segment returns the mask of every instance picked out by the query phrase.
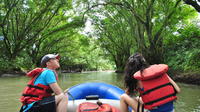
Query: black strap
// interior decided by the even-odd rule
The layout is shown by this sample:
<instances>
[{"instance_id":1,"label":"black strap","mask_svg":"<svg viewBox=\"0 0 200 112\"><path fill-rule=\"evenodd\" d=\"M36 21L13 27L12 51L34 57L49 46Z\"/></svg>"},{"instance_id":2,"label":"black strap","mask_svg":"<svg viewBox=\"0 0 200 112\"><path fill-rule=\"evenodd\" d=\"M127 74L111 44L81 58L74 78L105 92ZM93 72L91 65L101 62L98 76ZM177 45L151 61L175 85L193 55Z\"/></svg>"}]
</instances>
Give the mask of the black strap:
<instances>
[{"instance_id":1,"label":"black strap","mask_svg":"<svg viewBox=\"0 0 200 112\"><path fill-rule=\"evenodd\" d=\"M86 100L98 100L99 99L99 95L88 95L87 97L86 95Z\"/></svg>"},{"instance_id":2,"label":"black strap","mask_svg":"<svg viewBox=\"0 0 200 112\"><path fill-rule=\"evenodd\" d=\"M140 101L138 100L137 112L139 112L140 108Z\"/></svg>"},{"instance_id":3,"label":"black strap","mask_svg":"<svg viewBox=\"0 0 200 112\"><path fill-rule=\"evenodd\" d=\"M142 112L144 112L144 104L142 104Z\"/></svg>"},{"instance_id":4,"label":"black strap","mask_svg":"<svg viewBox=\"0 0 200 112\"><path fill-rule=\"evenodd\" d=\"M53 93L52 89L46 89L46 92L49 93Z\"/></svg>"},{"instance_id":5,"label":"black strap","mask_svg":"<svg viewBox=\"0 0 200 112\"><path fill-rule=\"evenodd\" d=\"M22 94L22 96L26 96L33 97L40 97L38 95L26 94Z\"/></svg>"},{"instance_id":6,"label":"black strap","mask_svg":"<svg viewBox=\"0 0 200 112\"><path fill-rule=\"evenodd\" d=\"M157 89L170 85L173 85L171 83L167 83L162 85L161 85L151 89L144 92L144 94L143 92L141 96L144 95L145 95Z\"/></svg>"},{"instance_id":7,"label":"black strap","mask_svg":"<svg viewBox=\"0 0 200 112\"><path fill-rule=\"evenodd\" d=\"M28 87L37 89L42 90L44 90L44 88L38 86L32 85L27 85ZM52 93L54 92L50 89L46 89L46 92L48 93Z\"/></svg>"},{"instance_id":8,"label":"black strap","mask_svg":"<svg viewBox=\"0 0 200 112\"><path fill-rule=\"evenodd\" d=\"M140 100L139 102L140 97L141 96L139 96L137 109L137 112L140 112ZM141 107L142 111L143 112L144 112L144 104L142 104L142 109Z\"/></svg>"},{"instance_id":9,"label":"black strap","mask_svg":"<svg viewBox=\"0 0 200 112\"><path fill-rule=\"evenodd\" d=\"M44 90L44 88L38 86L32 85L28 84L30 85L27 85L28 87L37 89Z\"/></svg>"},{"instance_id":10,"label":"black strap","mask_svg":"<svg viewBox=\"0 0 200 112\"><path fill-rule=\"evenodd\" d=\"M168 95L163 97L156 100L155 100L145 103L145 105L150 105L156 102L163 100L172 96L175 96L177 94L175 93Z\"/></svg>"}]
</instances>

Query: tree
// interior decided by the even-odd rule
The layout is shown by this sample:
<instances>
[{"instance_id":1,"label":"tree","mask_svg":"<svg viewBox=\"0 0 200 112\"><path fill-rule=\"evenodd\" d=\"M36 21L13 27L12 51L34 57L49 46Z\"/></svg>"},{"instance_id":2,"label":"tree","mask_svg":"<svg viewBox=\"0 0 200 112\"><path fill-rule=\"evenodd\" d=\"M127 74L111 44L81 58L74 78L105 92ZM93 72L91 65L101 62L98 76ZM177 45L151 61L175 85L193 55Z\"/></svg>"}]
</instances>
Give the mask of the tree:
<instances>
[{"instance_id":1,"label":"tree","mask_svg":"<svg viewBox=\"0 0 200 112\"><path fill-rule=\"evenodd\" d=\"M143 0L145 1L137 0L133 1L129 0L112 0L108 1L104 1L82 2L85 6L86 13L84 17L92 18L92 21L99 21L94 23L98 26L94 33L99 34L98 39L101 40L100 44L105 47L107 51L109 49L117 43L118 44L111 49L116 52L121 51L126 52L119 48L122 47L120 43L114 41L119 40L117 34L121 33L122 35L124 31L119 29L125 29L127 33L125 37L132 37L132 41L135 46L131 47L132 52L138 51L142 53L146 58L150 64L159 63L163 63L163 55L164 51L163 47L165 38L167 38L168 33L172 33L177 29L173 28L180 23L189 16L186 15L186 13L190 15L192 11L189 9L185 10L186 6L182 4L181 0L169 0L165 1L161 0ZM116 22L114 18L118 13L122 14ZM113 53L115 57L117 57L117 53ZM129 30L126 29L128 28L132 30L129 34ZM127 20L127 15L131 17ZM118 22L121 18L122 22ZM120 46L117 50L117 45ZM108 12L111 14L104 14ZM126 26L122 25L128 23ZM108 7L114 7L112 8L106 8ZM125 12L121 12L122 9ZM115 30L109 30L113 28ZM111 20L108 22L109 18ZM125 16L121 16L124 14ZM119 26L115 25L118 24Z\"/></svg>"},{"instance_id":2,"label":"tree","mask_svg":"<svg viewBox=\"0 0 200 112\"><path fill-rule=\"evenodd\" d=\"M1 10L0 8L1 13L2 13L0 17L1 21L0 23L1 31L4 37L4 48L7 49L3 51L3 54L5 54L7 58L7 59L12 60L16 59L16 57L20 55L20 53L28 48L33 47L34 43L36 43L41 37L42 39L41 34L44 30L48 28L51 23L53 19L58 13L63 6L68 5L68 2L67 2L63 0L47 0L49 1L41 0L33 0L35 1L27 0L29 1L23 0L4 0L0 2L1 6Z\"/></svg>"},{"instance_id":3,"label":"tree","mask_svg":"<svg viewBox=\"0 0 200 112\"><path fill-rule=\"evenodd\" d=\"M200 12L200 0L183 0L186 4L190 5L196 9L196 11Z\"/></svg>"},{"instance_id":4,"label":"tree","mask_svg":"<svg viewBox=\"0 0 200 112\"><path fill-rule=\"evenodd\" d=\"M119 12L115 14L112 13L112 10L117 10L112 7L106 7L107 11L105 11L103 15L106 16L106 19L102 20L98 25L98 22L95 24L97 29L96 29L98 33L96 33L98 36L99 45L103 48L105 49L105 51L106 55L111 56L111 60L115 62L116 68L116 72L123 72L126 62L127 58L130 56L131 52L131 48L135 45L133 39L132 39L134 35L132 35L134 31L131 28L129 25L133 18L129 15L129 13L124 10L118 10Z\"/></svg>"},{"instance_id":5,"label":"tree","mask_svg":"<svg viewBox=\"0 0 200 112\"><path fill-rule=\"evenodd\" d=\"M27 53L30 58L31 56L32 63L39 65L40 59L42 56L48 53L59 53L64 54L65 50L70 47L74 46L73 41L73 35L77 35L78 34L78 30L77 29L81 28L84 24L84 23L81 19L81 18L74 17L72 21L70 22L65 21L67 20L60 20L57 18L53 19L60 22L59 23L52 23L48 29L44 30L44 32L40 35L39 36L43 38L39 38L34 44L34 47L27 48L26 53ZM55 27L52 27L53 26Z\"/></svg>"},{"instance_id":6,"label":"tree","mask_svg":"<svg viewBox=\"0 0 200 112\"><path fill-rule=\"evenodd\" d=\"M0 3L1 7L0 9L1 13L0 18L0 33L4 38L1 42L0 50L1 48L1 57L0 61L3 60L7 68L26 68L24 69L30 68L36 64L44 54L62 51L61 49L65 45L67 41L70 41L70 37L79 31L75 29L82 27L84 23L81 18L75 16L75 14L72 10L72 0L33 0L35 1L29 0L14 0L10 1L6 0L2 0Z\"/></svg>"},{"instance_id":7,"label":"tree","mask_svg":"<svg viewBox=\"0 0 200 112\"><path fill-rule=\"evenodd\" d=\"M135 18L133 19L135 28L133 29L137 31L132 35L136 35L133 37L137 45L137 51L141 52L151 64L155 63L159 63L163 62L163 46L164 32L168 30L172 24L176 24L180 18L183 18L182 15L176 16L181 11L180 9L184 6L179 5L181 4L181 0L172 0L174 1L168 0L163 2L162 0L146 0L142 2L139 0L133 1L125 0L120 1L122 2L114 1L116 2L110 1L103 3L99 3L99 5L108 6L106 5L111 5L115 7L117 6L121 8L122 9L126 9ZM92 7L96 5L91 6ZM130 25L132 24L131 22Z\"/></svg>"},{"instance_id":8,"label":"tree","mask_svg":"<svg viewBox=\"0 0 200 112\"><path fill-rule=\"evenodd\" d=\"M183 27L179 27L179 28L176 35L171 35L171 38L166 39L165 42L166 45L165 46L166 51L165 56L165 62L168 63L169 66L173 66L172 70L179 71L182 73L185 72L185 73L190 72L190 74L197 73L197 75L200 71L199 69L200 65L200 62L198 61L200 56L200 28L196 25L195 21L193 24L192 22L188 24L183 25L185 26Z\"/></svg>"}]
</instances>

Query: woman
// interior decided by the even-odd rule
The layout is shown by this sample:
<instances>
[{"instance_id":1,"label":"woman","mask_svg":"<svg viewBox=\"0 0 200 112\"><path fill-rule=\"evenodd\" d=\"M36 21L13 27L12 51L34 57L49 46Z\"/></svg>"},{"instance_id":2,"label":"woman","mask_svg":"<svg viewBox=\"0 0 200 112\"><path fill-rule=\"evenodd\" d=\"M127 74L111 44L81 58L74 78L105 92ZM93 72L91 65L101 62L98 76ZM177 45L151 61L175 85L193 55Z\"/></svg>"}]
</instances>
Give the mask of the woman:
<instances>
[{"instance_id":1,"label":"woman","mask_svg":"<svg viewBox=\"0 0 200 112\"><path fill-rule=\"evenodd\" d=\"M125 80L126 93L122 95L120 101L121 111L124 112L128 112L128 106L131 106L134 111L141 111L143 106L146 109L150 112L172 112L174 111L173 102L176 98L176 93L180 93L180 89L178 86L166 73L168 69L168 66L163 64L153 65L149 66L144 58L141 54L137 53L131 56L130 56L126 65L125 72L125 76L124 80ZM141 97L136 98L132 98L129 96L133 95L136 95L136 92L139 92Z\"/></svg>"}]
</instances>

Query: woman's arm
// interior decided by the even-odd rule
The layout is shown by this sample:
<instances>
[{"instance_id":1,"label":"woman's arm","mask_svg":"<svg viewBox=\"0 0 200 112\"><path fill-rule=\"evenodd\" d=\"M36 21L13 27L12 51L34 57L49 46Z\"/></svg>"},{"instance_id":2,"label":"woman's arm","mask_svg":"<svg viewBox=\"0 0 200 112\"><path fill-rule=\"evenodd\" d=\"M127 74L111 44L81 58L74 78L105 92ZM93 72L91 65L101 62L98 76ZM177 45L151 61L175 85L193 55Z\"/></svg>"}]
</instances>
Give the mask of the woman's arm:
<instances>
[{"instance_id":1,"label":"woman's arm","mask_svg":"<svg viewBox=\"0 0 200 112\"><path fill-rule=\"evenodd\" d=\"M178 85L168 76L170 82L174 87L177 93L181 93L179 92L181 91Z\"/></svg>"}]
</instances>

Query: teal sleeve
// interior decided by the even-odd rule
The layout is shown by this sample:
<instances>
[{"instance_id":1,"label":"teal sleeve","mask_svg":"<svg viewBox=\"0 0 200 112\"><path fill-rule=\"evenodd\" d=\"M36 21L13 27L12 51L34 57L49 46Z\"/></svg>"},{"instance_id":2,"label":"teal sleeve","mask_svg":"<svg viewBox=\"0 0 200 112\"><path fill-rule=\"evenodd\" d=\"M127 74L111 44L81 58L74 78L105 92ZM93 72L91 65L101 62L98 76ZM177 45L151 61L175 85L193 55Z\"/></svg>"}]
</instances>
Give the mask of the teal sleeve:
<instances>
[{"instance_id":1,"label":"teal sleeve","mask_svg":"<svg viewBox=\"0 0 200 112\"><path fill-rule=\"evenodd\" d=\"M55 73L51 70L47 70L45 77L45 80L48 85L53 83L57 82L56 79Z\"/></svg>"}]
</instances>

